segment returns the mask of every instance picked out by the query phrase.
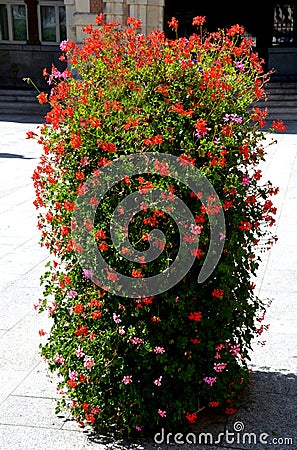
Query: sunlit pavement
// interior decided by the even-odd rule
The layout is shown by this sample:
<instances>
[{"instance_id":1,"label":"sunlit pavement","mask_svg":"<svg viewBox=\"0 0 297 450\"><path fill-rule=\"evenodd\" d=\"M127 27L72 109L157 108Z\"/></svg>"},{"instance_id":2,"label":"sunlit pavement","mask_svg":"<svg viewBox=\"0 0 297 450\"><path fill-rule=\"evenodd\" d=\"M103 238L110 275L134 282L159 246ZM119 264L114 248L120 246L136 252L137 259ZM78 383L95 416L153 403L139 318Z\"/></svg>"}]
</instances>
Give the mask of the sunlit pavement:
<instances>
[{"instance_id":1,"label":"sunlit pavement","mask_svg":"<svg viewBox=\"0 0 297 450\"><path fill-rule=\"evenodd\" d=\"M19 116L0 116L0 297L1 301L0 330L1 349L0 370L1 389L0 394L0 446L1 450L37 450L45 449L54 450L113 449L128 448L124 443L103 439L90 440L87 432L80 430L74 422L55 415L56 385L52 383L39 354L39 329L49 330L51 324L46 316L37 314L33 307L42 293L38 282L49 254L37 244L40 236L37 228L36 211L33 205L34 193L31 177L42 148L31 140L26 140L26 131L35 129L41 121L23 115ZM228 417L204 417L197 428L197 445L190 445L193 440L179 437L176 444L172 435L167 439L172 445L168 448L233 449L297 448L297 410L296 405L297 383L297 248L296 244L297 210L297 122L290 122L286 133L274 135L278 142L269 148L267 160L262 166L264 177L280 188L280 193L274 200L277 207L277 228L278 242L264 258L256 280L260 298L272 300L265 322L270 324L270 331L262 333L261 340L267 343L263 346L254 343L250 363L254 384L243 406L236 415ZM161 444L139 442L128 447L137 449L166 448L166 434ZM218 444L219 433L229 433L224 443ZM208 445L203 444L205 437L198 435L203 432L209 432ZM163 438L159 435L159 443Z\"/></svg>"}]
</instances>

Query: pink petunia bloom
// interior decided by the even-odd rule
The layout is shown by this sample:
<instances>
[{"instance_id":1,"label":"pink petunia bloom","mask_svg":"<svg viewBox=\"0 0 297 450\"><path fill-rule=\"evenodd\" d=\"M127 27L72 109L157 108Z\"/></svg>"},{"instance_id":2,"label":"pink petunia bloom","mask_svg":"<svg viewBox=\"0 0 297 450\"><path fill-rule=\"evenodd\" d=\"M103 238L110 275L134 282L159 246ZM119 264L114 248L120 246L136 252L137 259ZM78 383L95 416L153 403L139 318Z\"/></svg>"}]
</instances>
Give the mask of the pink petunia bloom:
<instances>
[{"instance_id":1,"label":"pink petunia bloom","mask_svg":"<svg viewBox=\"0 0 297 450\"><path fill-rule=\"evenodd\" d=\"M124 376L122 380L122 382L126 385L131 384L132 382L132 375L128 375L130 376Z\"/></svg>"},{"instance_id":2,"label":"pink petunia bloom","mask_svg":"<svg viewBox=\"0 0 297 450\"><path fill-rule=\"evenodd\" d=\"M157 354L161 354L165 353L165 351L164 347L157 346L154 348L154 352Z\"/></svg>"}]
</instances>

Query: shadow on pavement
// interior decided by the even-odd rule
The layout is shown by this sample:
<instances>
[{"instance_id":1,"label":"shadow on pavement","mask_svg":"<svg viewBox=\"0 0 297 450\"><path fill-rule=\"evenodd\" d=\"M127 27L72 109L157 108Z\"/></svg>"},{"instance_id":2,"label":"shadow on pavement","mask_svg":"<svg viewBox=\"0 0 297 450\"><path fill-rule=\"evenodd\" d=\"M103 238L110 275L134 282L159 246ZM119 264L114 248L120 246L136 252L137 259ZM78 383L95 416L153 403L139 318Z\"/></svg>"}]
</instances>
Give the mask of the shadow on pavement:
<instances>
[{"instance_id":1,"label":"shadow on pavement","mask_svg":"<svg viewBox=\"0 0 297 450\"><path fill-rule=\"evenodd\" d=\"M25 157L24 155L9 153L0 153L0 158L7 159L37 159L35 158Z\"/></svg>"},{"instance_id":2,"label":"shadow on pavement","mask_svg":"<svg viewBox=\"0 0 297 450\"><path fill-rule=\"evenodd\" d=\"M225 450L229 449L244 450L273 448L292 450L297 448L297 410L296 406L297 390L297 375L292 373L269 372L269 368L262 368L268 371L255 371L251 376L252 383L249 391L235 415L229 416L213 412L207 412L200 415L197 423L188 435L184 434L181 436L174 435L168 430L160 432L157 437L158 442L153 439L135 439L131 442L116 439L109 435L101 435L91 432L87 435L90 447L95 449L98 444L104 445L106 449L135 449L139 450L146 449L190 450L196 448L200 450ZM174 440L176 436L179 441L178 445Z\"/></svg>"}]
</instances>

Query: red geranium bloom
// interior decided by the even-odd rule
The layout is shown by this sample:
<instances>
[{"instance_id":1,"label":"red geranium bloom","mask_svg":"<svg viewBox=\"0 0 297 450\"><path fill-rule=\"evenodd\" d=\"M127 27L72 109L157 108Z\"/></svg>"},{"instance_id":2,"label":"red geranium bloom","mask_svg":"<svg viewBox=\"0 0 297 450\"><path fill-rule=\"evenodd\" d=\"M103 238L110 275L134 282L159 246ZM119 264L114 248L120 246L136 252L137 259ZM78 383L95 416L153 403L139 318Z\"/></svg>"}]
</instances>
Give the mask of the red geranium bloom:
<instances>
[{"instance_id":1,"label":"red geranium bloom","mask_svg":"<svg viewBox=\"0 0 297 450\"><path fill-rule=\"evenodd\" d=\"M178 27L178 20L174 17L172 17L171 21L168 21L169 28L170 27L174 29L177 29Z\"/></svg>"},{"instance_id":2,"label":"red geranium bloom","mask_svg":"<svg viewBox=\"0 0 297 450\"><path fill-rule=\"evenodd\" d=\"M284 124L282 120L274 120L272 124L272 128L279 132L284 131L289 127L285 125Z\"/></svg>"},{"instance_id":3,"label":"red geranium bloom","mask_svg":"<svg viewBox=\"0 0 297 450\"><path fill-rule=\"evenodd\" d=\"M193 18L192 25L200 26L204 24L206 20L206 16L197 16Z\"/></svg>"},{"instance_id":4,"label":"red geranium bloom","mask_svg":"<svg viewBox=\"0 0 297 450\"><path fill-rule=\"evenodd\" d=\"M224 290L220 289L214 289L212 293L212 296L216 298L220 298L223 297L224 293Z\"/></svg>"},{"instance_id":5,"label":"red geranium bloom","mask_svg":"<svg viewBox=\"0 0 297 450\"><path fill-rule=\"evenodd\" d=\"M196 421L197 417L197 413L188 413L190 412L186 413L186 418L190 423L194 423Z\"/></svg>"},{"instance_id":6,"label":"red geranium bloom","mask_svg":"<svg viewBox=\"0 0 297 450\"><path fill-rule=\"evenodd\" d=\"M191 312L188 317L189 319L197 322L201 321L202 317L202 313L199 311L197 312Z\"/></svg>"}]
</instances>

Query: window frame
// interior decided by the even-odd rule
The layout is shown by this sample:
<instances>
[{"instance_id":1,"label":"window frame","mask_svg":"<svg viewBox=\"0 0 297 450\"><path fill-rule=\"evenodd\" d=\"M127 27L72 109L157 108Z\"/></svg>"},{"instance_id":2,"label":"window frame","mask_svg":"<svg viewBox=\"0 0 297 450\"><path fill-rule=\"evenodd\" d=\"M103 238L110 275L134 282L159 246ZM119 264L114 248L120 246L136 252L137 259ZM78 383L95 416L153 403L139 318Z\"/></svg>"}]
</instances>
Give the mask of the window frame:
<instances>
[{"instance_id":1,"label":"window frame","mask_svg":"<svg viewBox=\"0 0 297 450\"><path fill-rule=\"evenodd\" d=\"M16 0L9 1L9 0L5 2L1 1L0 0L0 4L6 6L7 16L7 17L8 40L0 39L0 43L22 44L26 44L28 39L28 13L27 6L24 2ZM19 6L23 6L25 7L26 17L26 40L15 40L14 38L13 19L12 6L15 6L13 5Z\"/></svg>"},{"instance_id":2,"label":"window frame","mask_svg":"<svg viewBox=\"0 0 297 450\"><path fill-rule=\"evenodd\" d=\"M37 6L38 28L39 38L42 45L51 45L60 44L61 40L61 36L60 29L61 28L60 19L59 9L62 5L65 9L65 5L63 1L59 0L42 0L40 1L39 1ZM46 41L42 40L42 24L41 7L43 7L44 6L54 6L55 8L56 30L56 41Z\"/></svg>"}]
</instances>

